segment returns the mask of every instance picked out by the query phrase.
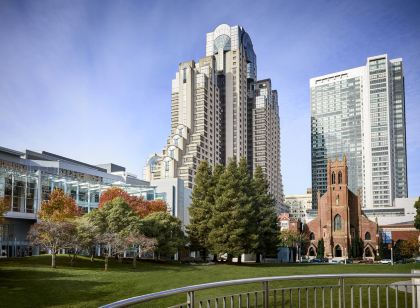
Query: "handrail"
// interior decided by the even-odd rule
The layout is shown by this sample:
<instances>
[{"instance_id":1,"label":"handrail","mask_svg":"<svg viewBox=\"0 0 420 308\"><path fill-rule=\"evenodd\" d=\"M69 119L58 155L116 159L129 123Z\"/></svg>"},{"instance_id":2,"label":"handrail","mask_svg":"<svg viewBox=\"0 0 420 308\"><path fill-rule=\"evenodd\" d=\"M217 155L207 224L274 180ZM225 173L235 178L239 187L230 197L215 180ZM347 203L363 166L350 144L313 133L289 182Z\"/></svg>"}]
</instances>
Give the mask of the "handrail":
<instances>
[{"instance_id":1,"label":"handrail","mask_svg":"<svg viewBox=\"0 0 420 308\"><path fill-rule=\"evenodd\" d=\"M253 283L290 280L309 279L337 279L360 278L420 278L420 273L416 274L393 273L385 274L369 274L352 273L348 274L323 274L303 275L281 276L260 277L213 282L189 286L183 287L137 296L125 299L101 306L101 308L127 307L136 304L147 302L152 300L159 299L178 294L213 288Z\"/></svg>"}]
</instances>

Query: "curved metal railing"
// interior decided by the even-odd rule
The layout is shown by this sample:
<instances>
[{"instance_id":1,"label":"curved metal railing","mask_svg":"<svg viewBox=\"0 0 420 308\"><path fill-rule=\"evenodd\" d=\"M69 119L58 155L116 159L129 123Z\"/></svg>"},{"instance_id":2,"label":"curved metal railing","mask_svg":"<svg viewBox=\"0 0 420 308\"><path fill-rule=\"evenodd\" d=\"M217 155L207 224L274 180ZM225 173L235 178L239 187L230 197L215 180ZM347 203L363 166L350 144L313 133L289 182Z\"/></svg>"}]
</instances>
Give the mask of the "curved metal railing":
<instances>
[{"instance_id":1,"label":"curved metal railing","mask_svg":"<svg viewBox=\"0 0 420 308\"><path fill-rule=\"evenodd\" d=\"M128 298L102 306L104 308L125 307L152 301L183 293L187 295L187 302L170 307L185 307L189 308L200 307L228 307L230 301L230 307L265 307L285 307L285 305L292 307L317 307L318 303L322 307L326 307L325 303L330 299L329 307L334 307L334 303L338 302L338 307L345 308L347 302L353 308L357 299L360 303L360 308L365 301L370 308L373 300L378 307L390 307L391 296L389 288L391 287L396 291L392 299L396 307L410 307L409 302L414 307L420 307L418 296L408 296L408 293L417 294L417 288L420 283L413 283L414 279L420 279L420 273L361 274L355 273L353 274L327 274L280 276L240 279L207 283L177 288ZM201 290L247 284L262 283L262 289L249 292L227 295L208 299L196 300L196 292ZM306 281L313 279L337 279L339 283L332 285L300 286L275 289L270 287L270 282L299 280ZM375 283L353 284L344 283L349 279L409 279L413 282L404 282L397 285ZM372 296L372 289L376 291L376 298ZM386 292L380 296L381 287ZM366 294L364 299L362 290L366 290ZM257 302L261 294L261 303ZM313 292L310 298L309 289ZM325 296L329 288L330 294ZM358 287L359 294L355 295ZM380 305L382 299L384 306Z\"/></svg>"}]
</instances>

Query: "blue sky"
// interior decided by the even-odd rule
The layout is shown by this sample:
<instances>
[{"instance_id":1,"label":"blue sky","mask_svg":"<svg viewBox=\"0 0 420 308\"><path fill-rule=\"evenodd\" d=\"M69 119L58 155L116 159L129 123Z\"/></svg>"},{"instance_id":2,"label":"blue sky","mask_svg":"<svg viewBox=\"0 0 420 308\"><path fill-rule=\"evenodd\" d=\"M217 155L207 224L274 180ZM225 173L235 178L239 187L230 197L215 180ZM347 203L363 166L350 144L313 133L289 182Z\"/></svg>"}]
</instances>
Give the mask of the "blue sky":
<instances>
[{"instance_id":1,"label":"blue sky","mask_svg":"<svg viewBox=\"0 0 420 308\"><path fill-rule=\"evenodd\" d=\"M366 57L386 53L392 58L403 57L405 68L409 189L409 196L420 196L420 1L127 1L8 1L0 0L0 145L18 150L28 149L49 151L93 164L111 162L126 166L129 171L139 174L149 153L162 150L170 130L170 104L171 82L180 62L199 58L205 55L205 35L221 23L241 24L251 36L257 57L259 79L271 78L274 86L278 90L281 122L282 172L286 194L301 193L311 185L310 158L310 123L309 78L362 65L365 65Z\"/></svg>"}]
</instances>

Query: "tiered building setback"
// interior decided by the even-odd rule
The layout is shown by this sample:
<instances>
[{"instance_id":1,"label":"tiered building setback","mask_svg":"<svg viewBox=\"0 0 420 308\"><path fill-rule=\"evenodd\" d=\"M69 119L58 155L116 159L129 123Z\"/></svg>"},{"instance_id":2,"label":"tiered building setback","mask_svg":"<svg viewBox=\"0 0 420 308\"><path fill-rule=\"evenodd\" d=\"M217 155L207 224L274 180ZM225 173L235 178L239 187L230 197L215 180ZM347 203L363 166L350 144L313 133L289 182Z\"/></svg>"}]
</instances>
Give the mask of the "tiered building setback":
<instances>
[{"instance_id":1,"label":"tiered building setback","mask_svg":"<svg viewBox=\"0 0 420 308\"><path fill-rule=\"evenodd\" d=\"M148 160L144 170L144 178L149 181L166 178L181 178L187 187L193 187L196 170L201 160L206 160L212 165L221 164L225 165L229 159L246 157L250 173L258 164L262 166L269 182L270 191L276 199L279 212L283 202L283 189L280 168L280 126L276 91L271 89L271 80L257 81L257 70L256 57L250 37L243 27L221 24L213 32L207 33L206 44L206 56L197 62L191 61L181 63L172 84L171 125L171 132L166 145L161 153L152 155Z\"/></svg>"}]
</instances>

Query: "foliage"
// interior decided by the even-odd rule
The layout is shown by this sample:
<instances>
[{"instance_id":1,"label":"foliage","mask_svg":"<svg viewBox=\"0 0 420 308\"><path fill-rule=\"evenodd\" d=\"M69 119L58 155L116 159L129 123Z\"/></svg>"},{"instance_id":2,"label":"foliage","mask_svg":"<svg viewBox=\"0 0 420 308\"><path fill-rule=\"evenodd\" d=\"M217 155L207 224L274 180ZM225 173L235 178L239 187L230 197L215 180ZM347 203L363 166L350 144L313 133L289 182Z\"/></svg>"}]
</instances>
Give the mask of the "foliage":
<instances>
[{"instance_id":1,"label":"foliage","mask_svg":"<svg viewBox=\"0 0 420 308\"><path fill-rule=\"evenodd\" d=\"M277 225L277 217L275 209L275 199L269 194L268 190L269 186L261 166L257 166L252 181L252 190L256 224L256 229L257 239L253 248L254 251L257 257L257 263L260 259L260 254L266 255L276 251L277 237L278 228Z\"/></svg>"},{"instance_id":2,"label":"foliage","mask_svg":"<svg viewBox=\"0 0 420 308\"><path fill-rule=\"evenodd\" d=\"M417 238L410 238L410 239L403 241L400 246L400 253L403 258L408 258L415 257L418 255L419 251L419 243Z\"/></svg>"},{"instance_id":3,"label":"foliage","mask_svg":"<svg viewBox=\"0 0 420 308\"><path fill-rule=\"evenodd\" d=\"M109 233L120 233L123 231L128 231L134 228L140 224L140 219L129 204L121 197L117 197L106 203L99 209L90 213L89 214L90 219L93 224L97 227L100 234Z\"/></svg>"},{"instance_id":4,"label":"foliage","mask_svg":"<svg viewBox=\"0 0 420 308\"><path fill-rule=\"evenodd\" d=\"M138 251L138 254L134 252L133 259L133 268L136 268L137 255L143 252L149 252L153 251L156 247L157 243L157 239L147 237L140 232L138 231L133 231L135 232L130 232L126 237L126 241L129 247L130 246L131 246Z\"/></svg>"},{"instance_id":5,"label":"foliage","mask_svg":"<svg viewBox=\"0 0 420 308\"><path fill-rule=\"evenodd\" d=\"M111 187L109 188L103 192L101 194L99 201L98 208L100 208L106 204L107 203L118 197L122 198L125 202L129 203L130 197L130 196L127 192L122 189L118 187Z\"/></svg>"},{"instance_id":6,"label":"foliage","mask_svg":"<svg viewBox=\"0 0 420 308\"><path fill-rule=\"evenodd\" d=\"M247 192L250 187L249 181L242 178L249 176L243 173L242 169L238 167L235 159L231 159L216 184L215 191L215 196L214 213L209 222L211 230L209 234L209 241L212 251L218 254L223 253L227 253L229 262L233 256L250 251L255 241L253 237L254 227L251 222L254 215L253 211L252 200ZM248 183L248 187L244 186Z\"/></svg>"},{"instance_id":7,"label":"foliage","mask_svg":"<svg viewBox=\"0 0 420 308\"><path fill-rule=\"evenodd\" d=\"M415 202L414 206L416 210L415 220L414 221L414 225L417 230L420 230L420 196L419 199Z\"/></svg>"},{"instance_id":8,"label":"foliage","mask_svg":"<svg viewBox=\"0 0 420 308\"><path fill-rule=\"evenodd\" d=\"M155 238L157 242L154 250L158 259L162 256L170 256L176 253L182 246L186 244L186 239L181 227L181 222L178 218L174 217L169 214L165 212L157 212L149 215L145 217L142 221L142 225L141 230L144 235L150 238Z\"/></svg>"},{"instance_id":9,"label":"foliage","mask_svg":"<svg viewBox=\"0 0 420 308\"><path fill-rule=\"evenodd\" d=\"M70 195L65 194L63 190L57 188L52 191L50 195L49 200L44 200L38 213L40 219L46 221L61 221L69 219L73 219L81 214L76 203Z\"/></svg>"},{"instance_id":10,"label":"foliage","mask_svg":"<svg viewBox=\"0 0 420 308\"><path fill-rule=\"evenodd\" d=\"M354 238L353 236L351 243L350 254L352 258L360 258L363 256L363 252L364 244L362 239L356 234Z\"/></svg>"},{"instance_id":11,"label":"foliage","mask_svg":"<svg viewBox=\"0 0 420 308\"><path fill-rule=\"evenodd\" d=\"M122 253L127 249L128 245L126 238L126 236L129 232L133 232L139 230L141 221L138 215L134 211L132 207L121 197L117 197L102 205L102 207L95 211L88 213L89 221L96 226L98 233L96 237L97 242L104 245L105 257L105 270L108 270L108 261L109 257L120 255Z\"/></svg>"},{"instance_id":12,"label":"foliage","mask_svg":"<svg viewBox=\"0 0 420 308\"><path fill-rule=\"evenodd\" d=\"M162 200L155 200L149 201L140 196L130 196L127 192L120 188L116 187L111 187L102 193L100 198L98 207L101 208L107 203L117 198L120 198L130 205L137 215L142 218L154 212L166 212L167 208L166 203Z\"/></svg>"},{"instance_id":13,"label":"foliage","mask_svg":"<svg viewBox=\"0 0 420 308\"><path fill-rule=\"evenodd\" d=\"M318 241L317 252L317 258L324 258L325 250L324 241L325 240L321 239Z\"/></svg>"},{"instance_id":14,"label":"foliage","mask_svg":"<svg viewBox=\"0 0 420 308\"><path fill-rule=\"evenodd\" d=\"M202 160L197 170L195 177L194 186L191 198L192 200L189 209L190 219L190 223L187 227L187 231L192 245L192 247L202 249L203 251L202 256L204 260L207 254L206 252L209 247L208 236L211 230L209 222L213 214L214 197L213 180L212 170L209 164L206 160Z\"/></svg>"},{"instance_id":15,"label":"foliage","mask_svg":"<svg viewBox=\"0 0 420 308\"><path fill-rule=\"evenodd\" d=\"M74 221L76 228L76 235L73 239L71 245L73 253L72 262L73 262L75 255L84 250L88 251L91 255L92 259L94 254L95 245L97 244L97 238L99 234L99 230L97 226L89 219L89 215L86 215L79 217Z\"/></svg>"},{"instance_id":16,"label":"foliage","mask_svg":"<svg viewBox=\"0 0 420 308\"><path fill-rule=\"evenodd\" d=\"M52 257L51 267L55 268L56 266L55 259L56 255L60 249L71 248L77 233L76 227L74 223L69 221L56 221L48 220L46 221L41 221L32 225L28 233L28 239L32 245L37 246L41 246L46 249L51 251Z\"/></svg>"},{"instance_id":17,"label":"foliage","mask_svg":"<svg viewBox=\"0 0 420 308\"><path fill-rule=\"evenodd\" d=\"M167 206L165 201L161 200L145 200L141 197L132 196L129 204L131 205L134 210L139 216L139 217L143 218L151 214L151 213L160 212L166 212L167 210Z\"/></svg>"},{"instance_id":18,"label":"foliage","mask_svg":"<svg viewBox=\"0 0 420 308\"><path fill-rule=\"evenodd\" d=\"M0 198L0 223L2 223L4 218L4 214L8 211L10 210L10 200L9 202L8 198L2 197L4 198Z\"/></svg>"}]
</instances>

